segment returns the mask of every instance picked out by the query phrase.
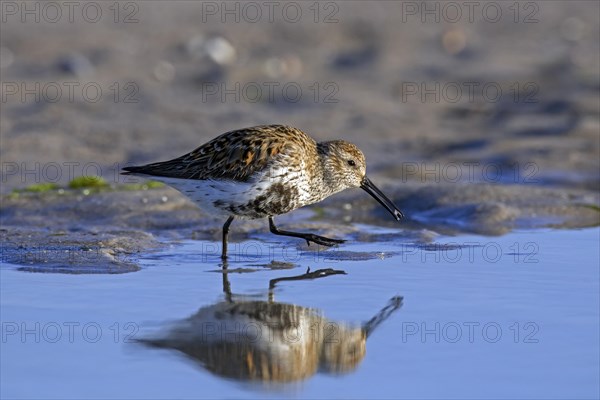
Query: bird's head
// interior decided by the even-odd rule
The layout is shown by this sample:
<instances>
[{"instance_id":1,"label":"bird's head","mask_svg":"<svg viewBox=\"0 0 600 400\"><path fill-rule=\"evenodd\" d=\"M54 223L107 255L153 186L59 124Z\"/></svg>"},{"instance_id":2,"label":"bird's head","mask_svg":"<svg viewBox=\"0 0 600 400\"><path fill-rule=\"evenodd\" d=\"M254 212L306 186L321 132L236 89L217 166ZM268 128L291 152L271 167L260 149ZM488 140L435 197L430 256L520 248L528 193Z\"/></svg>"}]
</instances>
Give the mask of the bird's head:
<instances>
[{"instance_id":1,"label":"bird's head","mask_svg":"<svg viewBox=\"0 0 600 400\"><path fill-rule=\"evenodd\" d=\"M374 198L392 214L397 221L403 218L403 214L398 209L389 198L382 193L366 176L366 162L365 157L361 150L353 144L345 141L338 140L338 141L323 142L319 144L319 152L321 153L324 173L324 179L332 194L348 188L362 188Z\"/></svg>"},{"instance_id":2,"label":"bird's head","mask_svg":"<svg viewBox=\"0 0 600 400\"><path fill-rule=\"evenodd\" d=\"M331 186L339 191L348 188L356 188L361 186L363 180L366 175L366 160L361 150L354 144L344 141L323 142L325 151L324 164L326 175L326 179Z\"/></svg>"}]
</instances>

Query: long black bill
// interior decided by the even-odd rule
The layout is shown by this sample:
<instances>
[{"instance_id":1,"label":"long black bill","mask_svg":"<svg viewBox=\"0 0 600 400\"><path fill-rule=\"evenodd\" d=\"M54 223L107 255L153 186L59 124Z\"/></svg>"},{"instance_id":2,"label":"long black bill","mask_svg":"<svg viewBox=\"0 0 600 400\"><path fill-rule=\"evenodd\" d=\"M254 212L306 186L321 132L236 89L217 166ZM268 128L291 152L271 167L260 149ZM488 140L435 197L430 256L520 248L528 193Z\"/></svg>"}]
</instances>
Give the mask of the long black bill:
<instances>
[{"instance_id":1,"label":"long black bill","mask_svg":"<svg viewBox=\"0 0 600 400\"><path fill-rule=\"evenodd\" d=\"M365 176L361 184L361 188L368 193L383 206L393 215L396 220L400 221L404 216L402 212L394 205L392 201L388 198Z\"/></svg>"},{"instance_id":2,"label":"long black bill","mask_svg":"<svg viewBox=\"0 0 600 400\"><path fill-rule=\"evenodd\" d=\"M373 332L380 324L386 320L398 309L402 306L403 302L403 296L394 296L383 309L382 309L370 320L363 324L363 330L365 333L368 338Z\"/></svg>"}]
</instances>

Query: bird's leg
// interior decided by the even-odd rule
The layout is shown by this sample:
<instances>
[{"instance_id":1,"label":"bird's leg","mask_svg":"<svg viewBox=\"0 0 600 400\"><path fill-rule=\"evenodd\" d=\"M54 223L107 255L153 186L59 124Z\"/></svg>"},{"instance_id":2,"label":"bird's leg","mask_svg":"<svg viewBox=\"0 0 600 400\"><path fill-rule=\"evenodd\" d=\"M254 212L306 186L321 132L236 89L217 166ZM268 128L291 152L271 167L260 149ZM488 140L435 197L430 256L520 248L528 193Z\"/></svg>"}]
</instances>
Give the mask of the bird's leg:
<instances>
[{"instance_id":1,"label":"bird's leg","mask_svg":"<svg viewBox=\"0 0 600 400\"><path fill-rule=\"evenodd\" d=\"M228 238L229 228L231 224L234 219L234 216L230 216L227 220L223 226L222 233L222 253L221 258L224 260L228 259L227 258L227 252ZM226 264L224 264L223 267L226 268Z\"/></svg>"},{"instance_id":2,"label":"bird's leg","mask_svg":"<svg viewBox=\"0 0 600 400\"><path fill-rule=\"evenodd\" d=\"M274 234L278 235L295 237L300 238L306 240L308 245L312 242L318 244L329 247L338 244L344 243L346 240L333 239L309 233L301 233L279 230L275 225L272 217L269 217L269 223L270 231Z\"/></svg>"},{"instance_id":3,"label":"bird's leg","mask_svg":"<svg viewBox=\"0 0 600 400\"><path fill-rule=\"evenodd\" d=\"M310 280L325 277L330 275L341 274L346 274L346 272L342 270L335 270L331 268L323 269L316 270L311 272L309 267L305 273L301 275L289 277L282 277L270 280L269 285L270 295L271 293L277 283L282 281L303 280Z\"/></svg>"},{"instance_id":4,"label":"bird's leg","mask_svg":"<svg viewBox=\"0 0 600 400\"><path fill-rule=\"evenodd\" d=\"M224 271L222 275L222 279L223 291L225 295L226 300L229 302L233 302L233 296L231 290L230 281L229 283L228 275L226 271Z\"/></svg>"}]
</instances>

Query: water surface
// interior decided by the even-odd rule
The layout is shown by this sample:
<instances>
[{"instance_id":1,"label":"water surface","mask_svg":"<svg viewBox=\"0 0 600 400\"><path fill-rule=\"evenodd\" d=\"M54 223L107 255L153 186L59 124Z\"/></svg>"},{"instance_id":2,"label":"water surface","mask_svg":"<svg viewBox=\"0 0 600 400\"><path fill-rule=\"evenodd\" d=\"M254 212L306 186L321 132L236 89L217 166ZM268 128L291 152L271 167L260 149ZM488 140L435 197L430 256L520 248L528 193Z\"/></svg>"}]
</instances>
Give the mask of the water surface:
<instances>
[{"instance_id":1,"label":"water surface","mask_svg":"<svg viewBox=\"0 0 600 400\"><path fill-rule=\"evenodd\" d=\"M119 275L81 275L26 273L7 263L1 268L2 370L1 394L3 398L253 398L276 397L321 398L326 397L372 398L503 398L507 397L592 398L599 397L599 228L581 230L516 232L495 238L476 236L440 237L432 245L418 246L406 242L348 243L338 249L318 253L298 251L293 242L282 250L277 241L239 243L227 279L230 296L224 293L218 257L208 251L211 242L187 241L142 260L142 271ZM233 315L232 303L241 314L255 312L253 320L245 319L247 325L258 320L304 322L303 337L294 341L265 340L224 350L223 343L201 343L194 335L208 315ZM270 279L302 275L309 266L312 271L329 267L346 273L313 280L280 281L270 293ZM398 295L403 303L389 314L368 337L361 336L361 325L378 315ZM309 337L312 327L330 324L343 354L325 347L323 337ZM284 366L272 367L283 359L295 361L298 366L286 372ZM144 345L139 340L161 340L162 348ZM253 376L239 371L250 362ZM275 261L265 251L255 249L272 248ZM242 267L256 272L236 273ZM263 346L263 354L251 347Z\"/></svg>"}]
</instances>

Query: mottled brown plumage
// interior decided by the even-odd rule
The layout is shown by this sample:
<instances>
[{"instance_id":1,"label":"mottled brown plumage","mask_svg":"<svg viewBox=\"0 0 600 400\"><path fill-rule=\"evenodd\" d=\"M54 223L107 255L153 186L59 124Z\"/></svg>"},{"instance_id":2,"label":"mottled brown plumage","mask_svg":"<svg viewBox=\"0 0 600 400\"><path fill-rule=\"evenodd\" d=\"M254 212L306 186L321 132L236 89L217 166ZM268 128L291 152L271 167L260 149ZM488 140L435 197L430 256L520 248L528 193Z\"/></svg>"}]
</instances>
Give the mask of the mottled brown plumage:
<instances>
[{"instance_id":1,"label":"mottled brown plumage","mask_svg":"<svg viewBox=\"0 0 600 400\"><path fill-rule=\"evenodd\" d=\"M397 208L366 176L366 162L363 153L353 144L340 140L317 143L300 129L282 125L263 125L227 132L186 154L172 160L145 165L123 168L130 174L151 176L172 186L189 197L204 209L228 217L223 230L223 248L222 257L226 257L228 228L234 217L251 218L269 218L271 233L302 238L307 241L327 246L342 243L342 240L331 239L316 235L281 231L275 227L272 217L289 212L297 208L318 202L331 195L348 188L361 187L385 207L399 221L403 215Z\"/></svg>"},{"instance_id":2,"label":"mottled brown plumage","mask_svg":"<svg viewBox=\"0 0 600 400\"><path fill-rule=\"evenodd\" d=\"M227 132L198 147L189 153L169 161L153 163L140 167L133 167L123 168L127 171L174 178L203 180L208 179L225 179L243 182L248 181L257 171L261 171L271 164L295 154L307 153L316 155L316 144L314 140L298 129L281 125L268 125L246 128Z\"/></svg>"},{"instance_id":3,"label":"mottled brown plumage","mask_svg":"<svg viewBox=\"0 0 600 400\"><path fill-rule=\"evenodd\" d=\"M402 306L402 297L394 297L376 314L368 321L360 325L327 319L320 310L291 304L276 302L272 290L275 283L290 280L298 281L343 272L330 270L318 270L314 276L308 271L303 276L281 277L270 282L269 300L250 299L232 294L227 272L223 274L223 288L227 300L203 307L190 317L174 322L172 326L156 335L139 339L138 343L153 348L176 350L218 376L249 382L260 382L267 384L298 381L309 378L318 372L337 374L354 371L365 357L367 340L374 331Z\"/></svg>"}]
</instances>

